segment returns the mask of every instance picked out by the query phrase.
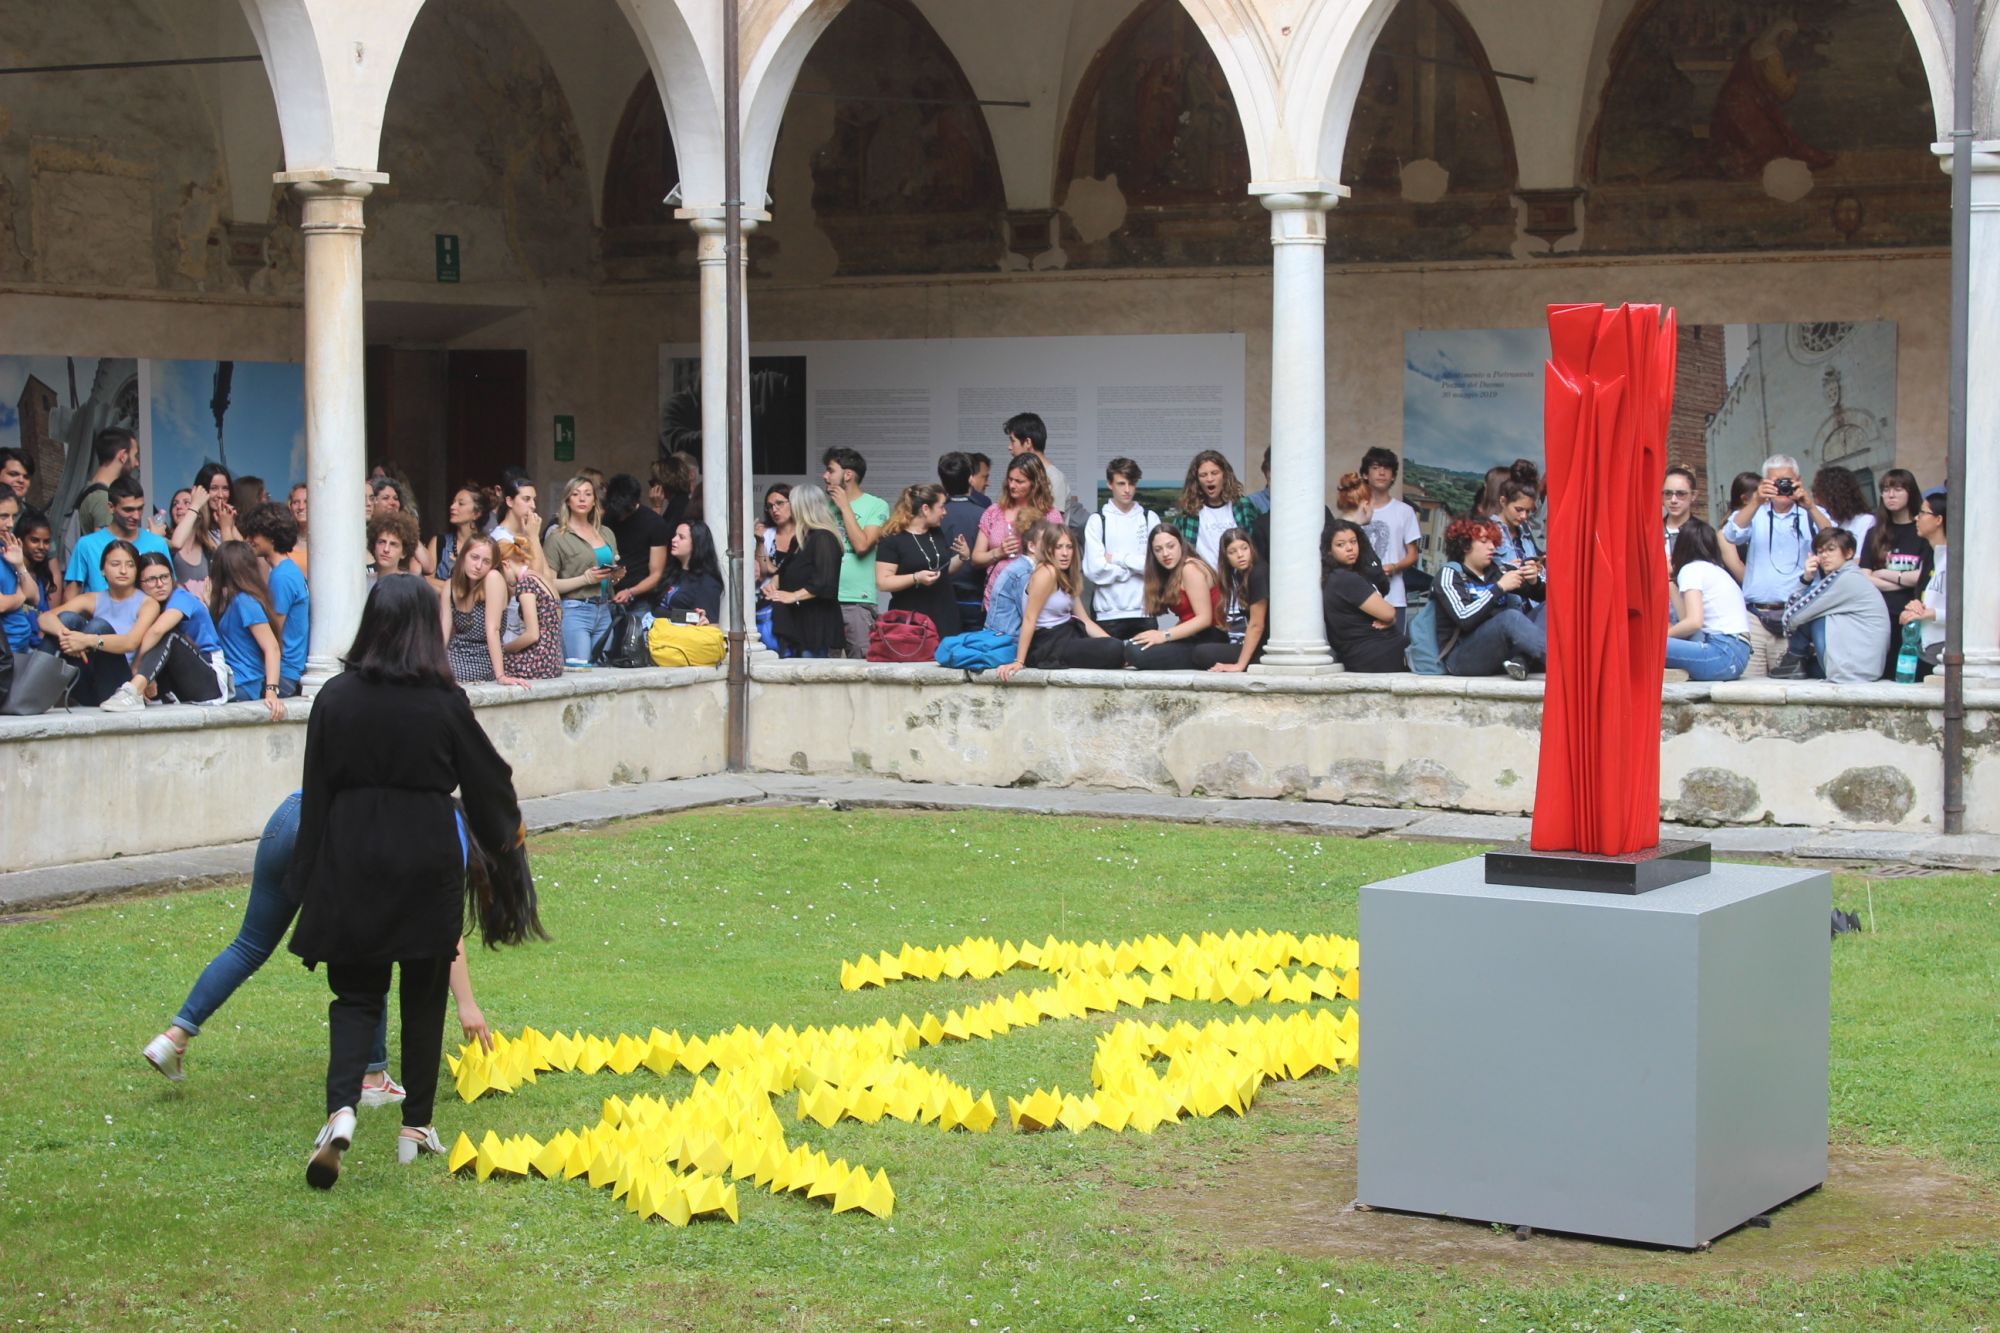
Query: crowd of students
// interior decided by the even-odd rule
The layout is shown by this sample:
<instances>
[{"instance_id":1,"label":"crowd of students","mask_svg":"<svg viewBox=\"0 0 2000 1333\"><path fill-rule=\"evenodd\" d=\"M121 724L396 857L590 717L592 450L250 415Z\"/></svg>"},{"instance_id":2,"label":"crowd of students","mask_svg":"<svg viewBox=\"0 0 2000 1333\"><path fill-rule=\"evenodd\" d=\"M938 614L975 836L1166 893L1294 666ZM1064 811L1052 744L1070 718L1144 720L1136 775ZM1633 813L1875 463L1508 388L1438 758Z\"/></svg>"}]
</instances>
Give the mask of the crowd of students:
<instances>
[{"instance_id":1,"label":"crowd of students","mask_svg":"<svg viewBox=\"0 0 2000 1333\"><path fill-rule=\"evenodd\" d=\"M757 634L782 657L936 662L1010 675L1024 667L1243 672L1261 659L1269 636L1270 489L1248 493L1224 454L1206 450L1190 460L1176 499L1156 513L1140 502L1141 466L1119 457L1106 467L1104 501L1092 510L1049 459L1041 417L1023 412L1003 425L1009 454L997 477L986 454L954 451L938 459L937 478L886 498L866 491L867 458L847 446L825 451L818 483L769 486L755 536ZM51 522L0 486L0 620L9 648L59 653L78 668L72 701L128 711L154 700L205 703L261 698L275 715L301 685L309 621L306 490L296 485L283 505L265 498L263 483L208 464L149 526L131 433L108 429L95 441L99 468L75 510L79 534L58 577ZM679 454L658 462L648 480L586 468L564 481L550 517L525 470L453 492L445 531L424 537L409 483L378 471L367 487L369 575L422 574L439 593L440 631L455 678L522 686L590 666L720 662L726 573L699 506L695 461ZM1853 472L1828 465L1804 487L1796 461L1781 454L1736 479L1720 530L1695 515L1695 478L1670 468L1661 487L1671 629L1664 665L1703 682L1763 675L1847 682L1928 676L1943 642L1944 497L1901 468L1884 473L1873 509ZM1443 532L1441 568L1420 572L1421 530L1415 510L1396 495L1398 457L1373 447L1336 484L1320 538L1324 627L1331 650L1348 671L1527 676L1545 667L1546 562L1535 524L1545 495L1532 463L1492 469L1477 500ZM0 477L33 476L19 454L0 460Z\"/></svg>"}]
</instances>

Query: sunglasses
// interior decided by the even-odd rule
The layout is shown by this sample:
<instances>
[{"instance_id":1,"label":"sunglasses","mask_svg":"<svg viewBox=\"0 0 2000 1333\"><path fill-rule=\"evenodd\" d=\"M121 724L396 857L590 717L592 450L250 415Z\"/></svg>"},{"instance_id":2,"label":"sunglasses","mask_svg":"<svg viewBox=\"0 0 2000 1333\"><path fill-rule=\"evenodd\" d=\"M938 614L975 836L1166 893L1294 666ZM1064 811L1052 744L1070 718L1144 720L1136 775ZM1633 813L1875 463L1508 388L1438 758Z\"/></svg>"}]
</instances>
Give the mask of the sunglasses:
<instances>
[{"instance_id":1,"label":"sunglasses","mask_svg":"<svg viewBox=\"0 0 2000 1333\"><path fill-rule=\"evenodd\" d=\"M1691 490L1680 489L1667 489L1662 492L1663 498L1669 499L1690 498L1693 493Z\"/></svg>"}]
</instances>

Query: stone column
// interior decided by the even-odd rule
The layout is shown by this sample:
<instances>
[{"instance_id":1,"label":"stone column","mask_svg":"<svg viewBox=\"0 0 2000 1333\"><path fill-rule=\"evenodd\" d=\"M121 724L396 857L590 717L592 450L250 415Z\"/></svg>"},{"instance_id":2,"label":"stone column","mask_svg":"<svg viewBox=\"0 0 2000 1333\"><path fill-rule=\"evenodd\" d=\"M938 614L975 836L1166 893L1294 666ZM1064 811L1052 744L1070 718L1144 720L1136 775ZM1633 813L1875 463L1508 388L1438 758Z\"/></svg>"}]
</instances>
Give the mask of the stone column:
<instances>
[{"instance_id":1,"label":"stone column","mask_svg":"<svg viewBox=\"0 0 2000 1333\"><path fill-rule=\"evenodd\" d=\"M1338 672L1325 637L1321 592L1319 544L1324 520L1326 421L1324 308L1326 213L1347 190L1333 181L1313 180L1252 184L1251 190L1271 213L1273 256L1270 440L1273 453L1271 532L1270 621L1260 671L1288 675ZM1256 456L1255 442L1247 442L1246 457Z\"/></svg>"},{"instance_id":2,"label":"stone column","mask_svg":"<svg viewBox=\"0 0 2000 1333\"><path fill-rule=\"evenodd\" d=\"M728 493L726 240L725 211L719 208L680 209L675 216L690 222L699 237L697 260L699 276L702 416L703 521L707 524L726 565L730 497ZM751 589L743 611L750 653L767 652L755 632L755 527L758 489L752 468L747 307L747 243L755 226L769 215L745 212L741 223L745 253L739 257L745 308L742 322L744 394L744 494L736 499L743 510L744 547L739 567L730 571L728 596L734 598Z\"/></svg>"},{"instance_id":3,"label":"stone column","mask_svg":"<svg viewBox=\"0 0 2000 1333\"><path fill-rule=\"evenodd\" d=\"M305 350L304 385L310 532L312 621L306 682L308 694L340 670L339 659L353 643L367 590L365 568L367 560L363 492L366 469L364 344L363 201L386 174L351 170L278 173L274 180L291 186L303 205Z\"/></svg>"},{"instance_id":4,"label":"stone column","mask_svg":"<svg viewBox=\"0 0 2000 1333\"><path fill-rule=\"evenodd\" d=\"M1963 607L1952 606L1949 614L1963 616L1964 672L1967 678L2000 679L2000 581L1982 576L2000 564L2000 526L1981 520L1986 498L2000 493L2000 381L1989 370L2000 356L2000 141L1975 142L1972 158L1967 411L1966 473L1959 483L1966 494L1964 532L1956 535L1965 568ZM1950 169L1949 147L1943 162Z\"/></svg>"}]
</instances>

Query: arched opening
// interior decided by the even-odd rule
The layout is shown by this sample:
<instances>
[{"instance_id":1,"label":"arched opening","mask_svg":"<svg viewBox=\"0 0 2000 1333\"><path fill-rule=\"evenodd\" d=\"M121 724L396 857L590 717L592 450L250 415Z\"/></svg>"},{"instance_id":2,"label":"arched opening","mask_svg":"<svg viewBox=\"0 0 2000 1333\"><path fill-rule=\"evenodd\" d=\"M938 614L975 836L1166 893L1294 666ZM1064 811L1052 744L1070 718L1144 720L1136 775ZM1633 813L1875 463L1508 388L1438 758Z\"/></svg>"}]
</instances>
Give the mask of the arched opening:
<instances>
[{"instance_id":1,"label":"arched opening","mask_svg":"<svg viewBox=\"0 0 2000 1333\"><path fill-rule=\"evenodd\" d=\"M1949 188L1930 150L1936 117L1918 44L1896 0L1821 0L1752 4L1737 0L1655 0L1635 10L1614 48L1600 110L1585 156L1590 192L1588 246L1592 251L1641 252L1872 248L1948 244Z\"/></svg>"},{"instance_id":2,"label":"arched opening","mask_svg":"<svg viewBox=\"0 0 2000 1333\"><path fill-rule=\"evenodd\" d=\"M816 40L794 83L773 154L770 187L774 217L751 250L754 270L786 277L974 271L993 268L1001 252L1005 192L986 119L962 67L928 21L909 0L852 0Z\"/></svg>"},{"instance_id":3,"label":"arched opening","mask_svg":"<svg viewBox=\"0 0 2000 1333\"><path fill-rule=\"evenodd\" d=\"M1383 261L1485 257L1506 254L1514 239L1514 211L1509 197L1518 177L1512 139L1495 76L1475 32L1449 0L1402 0L1388 19L1372 48L1352 115L1342 161L1343 181L1354 193L1329 215L1329 257L1337 261Z\"/></svg>"},{"instance_id":4,"label":"arched opening","mask_svg":"<svg viewBox=\"0 0 2000 1333\"><path fill-rule=\"evenodd\" d=\"M681 182L673 138L656 79L650 72L638 81L624 108L610 148L602 197L601 249L607 280L642 279L692 267L697 239L685 222L677 221L666 196Z\"/></svg>"},{"instance_id":5,"label":"arched opening","mask_svg":"<svg viewBox=\"0 0 2000 1333\"><path fill-rule=\"evenodd\" d=\"M1248 152L1232 91L1206 37L1178 0L1143 0L1092 59L1069 110L1059 151L1054 195L1064 215L1063 242L1070 267L1166 267L1266 263L1270 254L1263 210L1246 192L1251 177Z\"/></svg>"}]
</instances>

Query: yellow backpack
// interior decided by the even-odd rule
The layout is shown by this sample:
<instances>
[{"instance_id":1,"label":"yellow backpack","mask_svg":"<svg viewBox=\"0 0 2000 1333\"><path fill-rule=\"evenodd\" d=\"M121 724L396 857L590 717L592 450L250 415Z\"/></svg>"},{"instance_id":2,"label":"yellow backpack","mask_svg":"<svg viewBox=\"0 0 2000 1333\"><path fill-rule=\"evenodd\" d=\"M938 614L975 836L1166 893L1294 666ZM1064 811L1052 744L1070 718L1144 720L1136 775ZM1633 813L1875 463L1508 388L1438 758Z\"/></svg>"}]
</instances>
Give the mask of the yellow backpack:
<instances>
[{"instance_id":1,"label":"yellow backpack","mask_svg":"<svg viewBox=\"0 0 2000 1333\"><path fill-rule=\"evenodd\" d=\"M665 618L654 619L648 635L648 649L653 662L660 667L712 666L723 662L726 652L725 636L720 628L712 625L691 625L677 623Z\"/></svg>"}]
</instances>

